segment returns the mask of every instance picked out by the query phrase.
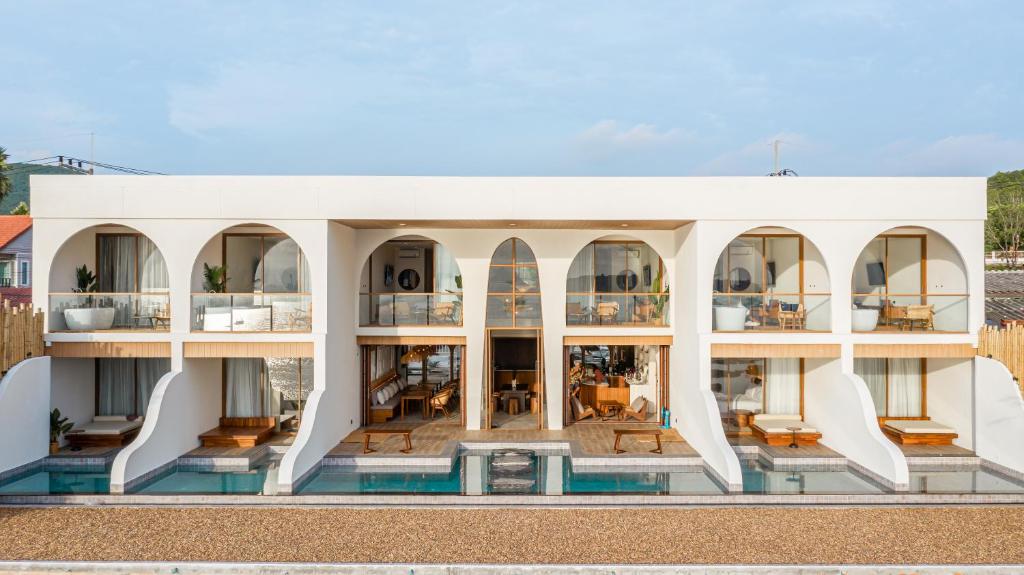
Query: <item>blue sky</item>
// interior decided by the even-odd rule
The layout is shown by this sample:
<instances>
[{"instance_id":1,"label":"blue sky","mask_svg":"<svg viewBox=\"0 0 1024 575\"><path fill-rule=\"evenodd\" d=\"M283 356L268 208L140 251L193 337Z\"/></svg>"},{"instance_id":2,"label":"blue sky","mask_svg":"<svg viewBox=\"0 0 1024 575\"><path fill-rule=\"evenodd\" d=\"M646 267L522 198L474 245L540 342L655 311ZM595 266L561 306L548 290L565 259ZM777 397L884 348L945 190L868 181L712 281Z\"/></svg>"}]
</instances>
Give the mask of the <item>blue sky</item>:
<instances>
[{"instance_id":1,"label":"blue sky","mask_svg":"<svg viewBox=\"0 0 1024 575\"><path fill-rule=\"evenodd\" d=\"M0 79L0 141L15 161L61 153L89 157L89 132L95 132L97 160L175 174L604 175L761 175L772 169L770 140L782 139L782 164L804 175L983 175L1024 166L1024 1L900 1L504 2L59 2L0 0L2 72Z\"/></svg>"}]
</instances>

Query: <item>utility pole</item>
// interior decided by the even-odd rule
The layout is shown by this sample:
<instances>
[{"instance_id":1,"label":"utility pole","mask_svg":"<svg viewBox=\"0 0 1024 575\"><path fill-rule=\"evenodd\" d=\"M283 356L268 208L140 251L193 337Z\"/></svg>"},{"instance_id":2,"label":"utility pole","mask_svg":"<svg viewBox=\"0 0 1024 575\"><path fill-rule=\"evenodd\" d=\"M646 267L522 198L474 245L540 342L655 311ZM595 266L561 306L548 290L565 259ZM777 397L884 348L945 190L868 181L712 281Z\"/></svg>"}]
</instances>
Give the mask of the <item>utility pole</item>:
<instances>
[{"instance_id":1,"label":"utility pole","mask_svg":"<svg viewBox=\"0 0 1024 575\"><path fill-rule=\"evenodd\" d=\"M90 132L90 161L89 174L92 175L94 174L95 165L94 160L95 162L94 147L94 132Z\"/></svg>"},{"instance_id":2,"label":"utility pole","mask_svg":"<svg viewBox=\"0 0 1024 575\"><path fill-rule=\"evenodd\" d=\"M779 174L779 152L781 141L782 140L776 139L773 142L773 174Z\"/></svg>"}]
</instances>

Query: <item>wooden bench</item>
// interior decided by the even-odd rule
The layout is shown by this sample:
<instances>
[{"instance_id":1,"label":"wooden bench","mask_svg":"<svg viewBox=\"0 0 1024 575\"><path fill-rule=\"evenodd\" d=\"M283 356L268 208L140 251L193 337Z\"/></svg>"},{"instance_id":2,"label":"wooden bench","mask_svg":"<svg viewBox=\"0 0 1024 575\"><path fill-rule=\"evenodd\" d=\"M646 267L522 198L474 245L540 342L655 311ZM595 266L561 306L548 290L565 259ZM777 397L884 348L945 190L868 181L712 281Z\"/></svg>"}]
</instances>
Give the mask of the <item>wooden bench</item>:
<instances>
[{"instance_id":1,"label":"wooden bench","mask_svg":"<svg viewBox=\"0 0 1024 575\"><path fill-rule=\"evenodd\" d=\"M224 417L220 419L220 426L198 436L203 447L254 447L267 441L272 436L276 426L276 420L272 417L234 418Z\"/></svg>"},{"instance_id":2,"label":"wooden bench","mask_svg":"<svg viewBox=\"0 0 1024 575\"><path fill-rule=\"evenodd\" d=\"M411 434L413 429L388 429L384 430L365 430L363 433L363 453L368 454L377 451L369 447L371 435L400 435L404 436L405 443L406 447L399 452L408 454L412 451Z\"/></svg>"},{"instance_id":3,"label":"wooden bench","mask_svg":"<svg viewBox=\"0 0 1024 575\"><path fill-rule=\"evenodd\" d=\"M617 454L626 453L620 447L621 440L623 435L640 435L653 436L657 443L657 448L652 450L651 453L662 454L662 447L661 440L662 430L657 428L641 429L627 429L617 428L612 430L615 435L614 452Z\"/></svg>"}]
</instances>

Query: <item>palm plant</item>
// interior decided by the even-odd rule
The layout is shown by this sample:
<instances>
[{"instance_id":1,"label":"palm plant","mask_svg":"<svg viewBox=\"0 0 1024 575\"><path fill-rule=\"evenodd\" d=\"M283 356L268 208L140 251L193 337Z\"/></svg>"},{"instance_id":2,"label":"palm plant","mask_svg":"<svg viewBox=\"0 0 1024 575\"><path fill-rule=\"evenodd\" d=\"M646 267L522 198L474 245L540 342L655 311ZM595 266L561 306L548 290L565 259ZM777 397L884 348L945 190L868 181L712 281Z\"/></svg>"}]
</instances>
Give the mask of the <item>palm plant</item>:
<instances>
[{"instance_id":1,"label":"palm plant","mask_svg":"<svg viewBox=\"0 0 1024 575\"><path fill-rule=\"evenodd\" d=\"M0 200L7 196L12 187L11 180L7 177L6 173L9 169L7 162L8 156L4 147L0 147Z\"/></svg>"},{"instance_id":2,"label":"palm plant","mask_svg":"<svg viewBox=\"0 0 1024 575\"><path fill-rule=\"evenodd\" d=\"M69 422L67 417L61 417L61 413L60 410L55 408L50 414L50 435L51 443L57 443L61 436L65 434L73 428L75 422Z\"/></svg>"},{"instance_id":3,"label":"palm plant","mask_svg":"<svg viewBox=\"0 0 1024 575\"><path fill-rule=\"evenodd\" d=\"M227 281L229 280L227 266L212 266L204 263L203 277L204 279L203 290L209 293L225 293Z\"/></svg>"}]
</instances>

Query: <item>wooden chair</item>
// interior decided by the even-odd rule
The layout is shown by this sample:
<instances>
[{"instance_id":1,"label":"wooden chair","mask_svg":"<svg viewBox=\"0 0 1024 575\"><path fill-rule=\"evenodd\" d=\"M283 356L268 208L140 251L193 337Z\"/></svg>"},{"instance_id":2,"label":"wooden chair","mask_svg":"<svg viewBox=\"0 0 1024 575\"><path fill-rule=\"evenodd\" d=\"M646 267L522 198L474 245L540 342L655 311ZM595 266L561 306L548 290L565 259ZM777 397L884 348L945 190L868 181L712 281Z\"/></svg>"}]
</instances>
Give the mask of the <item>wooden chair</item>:
<instances>
[{"instance_id":1,"label":"wooden chair","mask_svg":"<svg viewBox=\"0 0 1024 575\"><path fill-rule=\"evenodd\" d=\"M433 419L437 412L441 411L445 418L451 417L446 405L450 402L454 390L450 387L447 387L435 395L430 399L431 415L431 419Z\"/></svg>"},{"instance_id":2,"label":"wooden chair","mask_svg":"<svg viewBox=\"0 0 1024 575\"><path fill-rule=\"evenodd\" d=\"M902 324L906 318L907 310L907 306L899 306L890 301L886 301L883 305L882 314L883 322L889 325L895 325Z\"/></svg>"},{"instance_id":3,"label":"wooden chair","mask_svg":"<svg viewBox=\"0 0 1024 575\"><path fill-rule=\"evenodd\" d=\"M804 304L800 303L795 311L779 310L779 320L783 330L790 326L794 329L803 329L805 324L806 315L804 307Z\"/></svg>"},{"instance_id":4,"label":"wooden chair","mask_svg":"<svg viewBox=\"0 0 1024 575\"><path fill-rule=\"evenodd\" d=\"M600 302L597 306L597 316L600 323L617 323L617 318L619 311L619 302Z\"/></svg>"},{"instance_id":5,"label":"wooden chair","mask_svg":"<svg viewBox=\"0 0 1024 575\"><path fill-rule=\"evenodd\" d=\"M589 314L582 304L578 302L568 302L566 309L568 323L573 324L585 324L590 323Z\"/></svg>"},{"instance_id":6,"label":"wooden chair","mask_svg":"<svg viewBox=\"0 0 1024 575\"><path fill-rule=\"evenodd\" d=\"M577 397L573 396L570 401L574 417L574 421L578 422L589 417L590 418L597 418L597 412L590 406L584 406L580 400Z\"/></svg>"},{"instance_id":7,"label":"wooden chair","mask_svg":"<svg viewBox=\"0 0 1024 575\"><path fill-rule=\"evenodd\" d=\"M905 315L902 320L902 328L905 329L913 330L915 322L919 322L924 330L934 330L934 305L907 305Z\"/></svg>"},{"instance_id":8,"label":"wooden chair","mask_svg":"<svg viewBox=\"0 0 1024 575\"><path fill-rule=\"evenodd\" d=\"M435 303L431 311L431 319L432 319L439 323L445 323L452 324L456 323L455 318L455 302L447 301L449 302L439 302Z\"/></svg>"},{"instance_id":9,"label":"wooden chair","mask_svg":"<svg viewBox=\"0 0 1024 575\"><path fill-rule=\"evenodd\" d=\"M638 421L646 421L647 417L648 401L644 396L638 396L631 404L623 409L619 413L619 419L623 421L632 418Z\"/></svg>"}]
</instances>

